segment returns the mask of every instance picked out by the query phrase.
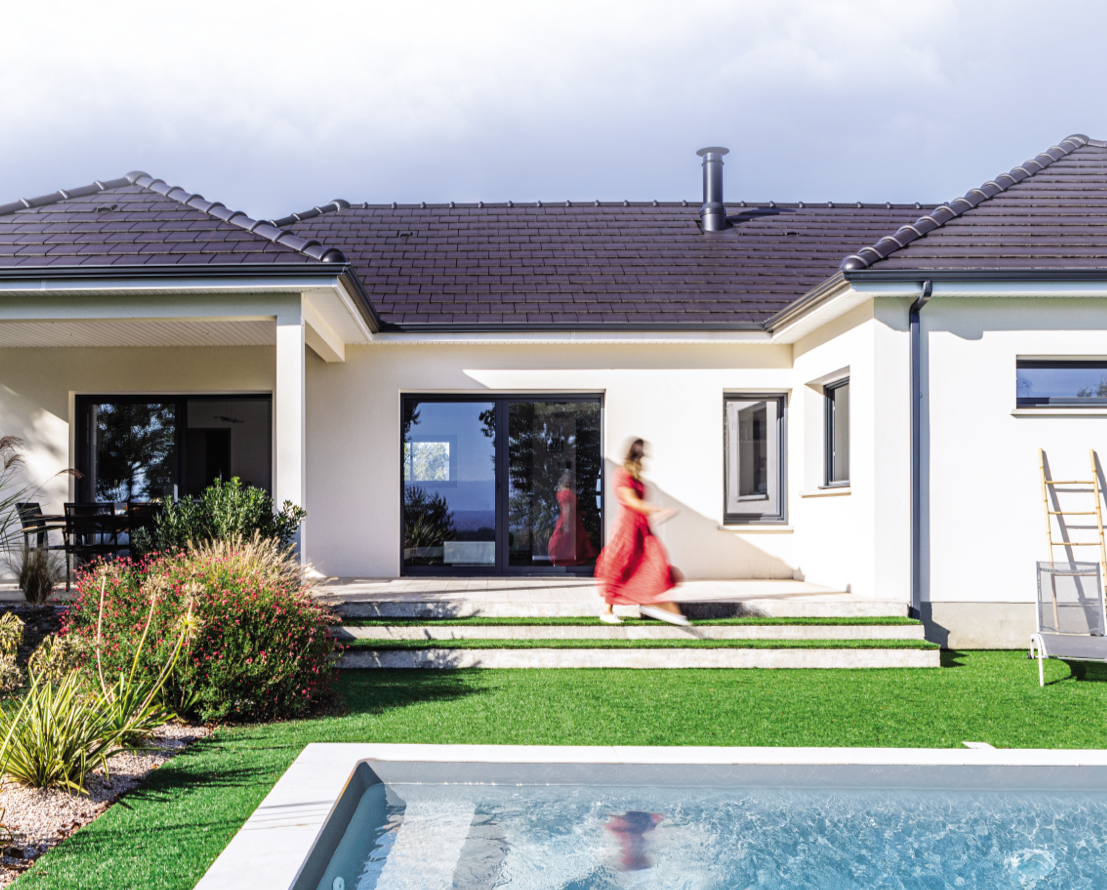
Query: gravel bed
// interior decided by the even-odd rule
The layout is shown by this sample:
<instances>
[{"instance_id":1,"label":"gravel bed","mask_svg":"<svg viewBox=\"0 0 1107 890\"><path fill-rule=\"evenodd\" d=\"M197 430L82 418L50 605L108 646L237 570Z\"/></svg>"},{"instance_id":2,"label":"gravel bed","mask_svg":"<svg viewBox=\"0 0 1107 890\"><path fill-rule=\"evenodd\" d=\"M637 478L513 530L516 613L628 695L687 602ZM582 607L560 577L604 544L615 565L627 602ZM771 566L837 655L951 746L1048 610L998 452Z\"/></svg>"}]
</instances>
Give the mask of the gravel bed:
<instances>
[{"instance_id":1,"label":"gravel bed","mask_svg":"<svg viewBox=\"0 0 1107 890\"><path fill-rule=\"evenodd\" d=\"M3 848L0 857L0 887L7 886L32 864L33 860L97 817L122 796L139 786L148 774L197 740L209 734L207 728L170 724L155 732L152 745L156 750L141 754L124 753L108 760L110 779L99 768L86 778L87 796L56 790L32 789L7 781L0 788L0 809L4 809L3 822L15 838Z\"/></svg>"}]
</instances>

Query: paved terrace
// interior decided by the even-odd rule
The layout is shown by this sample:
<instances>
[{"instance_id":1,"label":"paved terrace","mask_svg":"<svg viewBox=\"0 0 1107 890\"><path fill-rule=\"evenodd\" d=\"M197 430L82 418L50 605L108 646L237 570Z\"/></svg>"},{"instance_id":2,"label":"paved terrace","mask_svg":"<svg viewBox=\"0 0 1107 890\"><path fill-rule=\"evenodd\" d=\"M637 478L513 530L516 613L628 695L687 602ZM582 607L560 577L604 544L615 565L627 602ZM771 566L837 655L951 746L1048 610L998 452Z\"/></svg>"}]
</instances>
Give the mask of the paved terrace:
<instances>
[{"instance_id":1,"label":"paved terrace","mask_svg":"<svg viewBox=\"0 0 1107 890\"><path fill-rule=\"evenodd\" d=\"M596 615L602 602L593 578L516 577L512 578L422 578L378 579L332 578L323 586L322 597L350 617L414 617L484 615L489 617L570 616ZM745 614L753 615L831 617L860 617L908 614L906 602L871 600L807 582L784 580L688 580L674 591L673 599L682 603L693 618ZM637 608L617 608L621 614L636 615Z\"/></svg>"}]
</instances>

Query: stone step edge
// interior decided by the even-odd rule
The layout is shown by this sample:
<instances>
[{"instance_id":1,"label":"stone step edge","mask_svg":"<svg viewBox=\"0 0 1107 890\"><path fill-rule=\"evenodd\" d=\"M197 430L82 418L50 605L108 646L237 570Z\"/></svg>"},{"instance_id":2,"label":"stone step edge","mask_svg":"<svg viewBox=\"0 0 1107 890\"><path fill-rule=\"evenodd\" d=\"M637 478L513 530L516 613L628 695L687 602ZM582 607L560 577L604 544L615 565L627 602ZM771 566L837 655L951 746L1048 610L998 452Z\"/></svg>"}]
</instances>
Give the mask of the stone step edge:
<instances>
[{"instance_id":1,"label":"stone step edge","mask_svg":"<svg viewBox=\"0 0 1107 890\"><path fill-rule=\"evenodd\" d=\"M597 617L601 604L559 603L523 603L485 602L478 600L459 600L448 602L434 602L403 600L378 600L369 602L348 602L332 604L338 614L346 618L449 618L482 617L496 618L519 617ZM902 602L867 600L857 602L805 603L749 600L738 602L681 603L682 610L692 619L743 617L908 617L908 605ZM617 606L615 612L624 617L639 617L638 606Z\"/></svg>"},{"instance_id":2,"label":"stone step edge","mask_svg":"<svg viewBox=\"0 0 1107 890\"><path fill-rule=\"evenodd\" d=\"M433 627L416 625L399 627L384 625L364 627L335 627L331 629L340 641L346 642L354 640L413 641L508 640L512 641L567 640L684 640L695 639L718 640L925 640L924 625L704 625L685 628L656 625L606 626L597 622L592 625L494 625Z\"/></svg>"},{"instance_id":3,"label":"stone step edge","mask_svg":"<svg viewBox=\"0 0 1107 890\"><path fill-rule=\"evenodd\" d=\"M383 651L353 650L343 655L338 666L343 669L454 669L475 668L498 669L585 669L608 668L642 669L834 669L905 668L940 668L940 651L936 649L789 649L775 648L753 649L534 649L508 650L464 650L428 649Z\"/></svg>"}]
</instances>

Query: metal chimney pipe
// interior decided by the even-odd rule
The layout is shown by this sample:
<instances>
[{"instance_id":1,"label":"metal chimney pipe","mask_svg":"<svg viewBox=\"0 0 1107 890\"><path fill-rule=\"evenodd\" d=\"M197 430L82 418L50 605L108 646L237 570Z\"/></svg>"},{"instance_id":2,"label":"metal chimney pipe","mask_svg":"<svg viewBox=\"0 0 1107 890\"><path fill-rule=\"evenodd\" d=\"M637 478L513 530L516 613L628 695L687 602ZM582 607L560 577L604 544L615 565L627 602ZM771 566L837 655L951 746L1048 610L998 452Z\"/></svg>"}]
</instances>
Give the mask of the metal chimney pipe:
<instances>
[{"instance_id":1,"label":"metal chimney pipe","mask_svg":"<svg viewBox=\"0 0 1107 890\"><path fill-rule=\"evenodd\" d=\"M726 147L707 147L697 151L697 155L703 158L703 204L701 210L701 219L703 231L712 232L724 230L726 223L726 211L723 202L723 156L730 152Z\"/></svg>"}]
</instances>

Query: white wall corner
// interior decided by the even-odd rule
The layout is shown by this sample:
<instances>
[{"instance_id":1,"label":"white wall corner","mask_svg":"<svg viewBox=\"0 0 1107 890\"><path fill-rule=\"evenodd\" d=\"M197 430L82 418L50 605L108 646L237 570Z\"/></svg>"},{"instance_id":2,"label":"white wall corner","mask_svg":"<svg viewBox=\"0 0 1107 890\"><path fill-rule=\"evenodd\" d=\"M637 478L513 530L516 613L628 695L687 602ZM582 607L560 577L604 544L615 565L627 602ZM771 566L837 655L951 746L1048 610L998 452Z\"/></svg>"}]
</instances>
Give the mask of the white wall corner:
<instances>
[{"instance_id":1,"label":"white wall corner","mask_svg":"<svg viewBox=\"0 0 1107 890\"><path fill-rule=\"evenodd\" d=\"M309 300L305 299L302 302L302 311L305 324L305 342L325 363L340 363L345 361L345 342L323 318Z\"/></svg>"}]
</instances>

